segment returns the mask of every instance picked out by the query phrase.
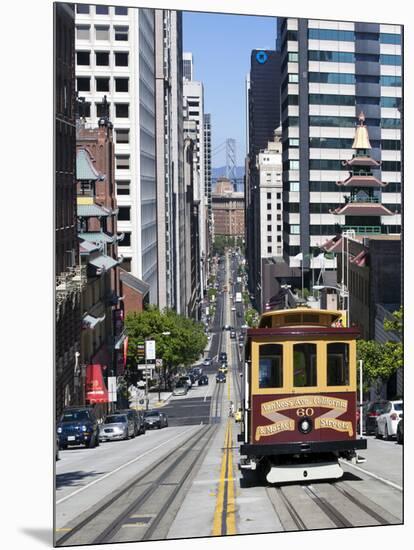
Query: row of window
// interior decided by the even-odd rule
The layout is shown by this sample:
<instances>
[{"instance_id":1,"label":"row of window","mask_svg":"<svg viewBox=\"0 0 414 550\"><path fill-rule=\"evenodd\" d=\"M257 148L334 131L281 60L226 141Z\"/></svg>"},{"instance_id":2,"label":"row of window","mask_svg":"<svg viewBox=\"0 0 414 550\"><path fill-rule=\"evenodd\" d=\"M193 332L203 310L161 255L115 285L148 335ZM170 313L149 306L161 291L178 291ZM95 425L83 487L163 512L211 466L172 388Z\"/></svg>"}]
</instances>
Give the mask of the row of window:
<instances>
[{"instance_id":1,"label":"row of window","mask_svg":"<svg viewBox=\"0 0 414 550\"><path fill-rule=\"evenodd\" d=\"M396 44L401 44L401 34L381 33L365 33L343 30L319 29L308 29L308 39L325 40L350 41L361 40L369 40L380 41L380 43L398 45ZM287 40L297 40L297 31L290 31L296 34L291 35Z\"/></svg>"},{"instance_id":2,"label":"row of window","mask_svg":"<svg viewBox=\"0 0 414 550\"><path fill-rule=\"evenodd\" d=\"M282 251L282 247L281 246L277 246L276 249L276 254L281 255ZM267 249L267 253L269 254L273 254L273 250L272 246L268 246Z\"/></svg>"},{"instance_id":3,"label":"row of window","mask_svg":"<svg viewBox=\"0 0 414 550\"><path fill-rule=\"evenodd\" d=\"M349 95L333 94L309 94L308 98L309 104L324 105L352 106L359 105L377 105L386 108L399 108L401 104L401 99L397 97L370 97ZM284 111L288 105L299 105L299 96L297 95L289 94L282 103L282 111Z\"/></svg>"},{"instance_id":4,"label":"row of window","mask_svg":"<svg viewBox=\"0 0 414 550\"><path fill-rule=\"evenodd\" d=\"M129 78L115 77L111 86L109 77L96 77L94 80L94 90L97 92L110 92L112 87L113 92L129 92ZM77 77L77 92L88 92L92 91L91 84L91 77Z\"/></svg>"},{"instance_id":5,"label":"row of window","mask_svg":"<svg viewBox=\"0 0 414 550\"><path fill-rule=\"evenodd\" d=\"M271 225L267 225L267 230L268 232L272 232L275 228ZM282 226L281 225L277 225L276 228L277 231L281 231L282 230Z\"/></svg>"},{"instance_id":6,"label":"row of window","mask_svg":"<svg viewBox=\"0 0 414 550\"><path fill-rule=\"evenodd\" d=\"M338 73L316 72L308 72L308 78L309 82L316 83L343 84L368 83L379 84L382 86L402 86L402 81L401 76L391 75L362 75L351 73ZM298 75L290 73L288 78L289 82L298 82Z\"/></svg>"},{"instance_id":7,"label":"row of window","mask_svg":"<svg viewBox=\"0 0 414 550\"><path fill-rule=\"evenodd\" d=\"M284 344L262 344L259 348L259 388L282 388L284 384ZM321 383L317 378L317 343L299 343L293 345L293 387L314 387ZM326 344L327 353L326 366L326 381L328 386L346 386L350 384L349 343L336 342Z\"/></svg>"},{"instance_id":8,"label":"row of window","mask_svg":"<svg viewBox=\"0 0 414 550\"><path fill-rule=\"evenodd\" d=\"M338 192L339 189L335 182L321 181L309 181L309 192L315 192L319 193L324 192ZM401 182L392 182L387 185L383 190L382 188L382 193L397 193L401 192ZM292 192L299 192L300 188L300 184L299 181L289 181L284 183L284 190Z\"/></svg>"},{"instance_id":9,"label":"row of window","mask_svg":"<svg viewBox=\"0 0 414 550\"><path fill-rule=\"evenodd\" d=\"M100 41L109 41L111 40L125 42L123 41L128 41L129 30L129 26L120 26L115 25L111 31L110 25L94 25L94 32L95 40ZM76 40L91 40L91 25L80 25L76 25Z\"/></svg>"},{"instance_id":10,"label":"row of window","mask_svg":"<svg viewBox=\"0 0 414 550\"><path fill-rule=\"evenodd\" d=\"M92 13L91 6L87 4L76 4L76 13L81 14L88 14ZM99 5L95 5L95 15L109 15L109 6ZM114 10L114 14L123 16L124 15L128 15L128 8L126 7L116 6L112 8Z\"/></svg>"},{"instance_id":11,"label":"row of window","mask_svg":"<svg viewBox=\"0 0 414 550\"><path fill-rule=\"evenodd\" d=\"M364 62L374 62L379 63L382 65L402 65L402 58L400 55L380 54L372 54L348 52L313 50L309 50L308 55L308 59L311 61L352 63L363 61Z\"/></svg>"},{"instance_id":12,"label":"row of window","mask_svg":"<svg viewBox=\"0 0 414 550\"><path fill-rule=\"evenodd\" d=\"M129 118L129 103L113 103L112 106L112 117L110 114L110 118ZM95 105L96 111L96 115L98 118L106 115L107 106L102 103L97 102ZM91 117L91 102L82 102L82 116L87 118ZM110 110L111 108L109 104Z\"/></svg>"}]
</instances>

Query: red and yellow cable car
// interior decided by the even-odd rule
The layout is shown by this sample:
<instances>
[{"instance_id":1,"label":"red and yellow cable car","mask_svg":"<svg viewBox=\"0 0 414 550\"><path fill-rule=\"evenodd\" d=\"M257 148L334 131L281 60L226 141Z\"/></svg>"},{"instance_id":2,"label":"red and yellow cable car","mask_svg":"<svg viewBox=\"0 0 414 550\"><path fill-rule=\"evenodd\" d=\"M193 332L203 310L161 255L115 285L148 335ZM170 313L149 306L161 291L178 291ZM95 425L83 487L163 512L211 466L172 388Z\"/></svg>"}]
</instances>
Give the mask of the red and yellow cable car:
<instances>
[{"instance_id":1,"label":"red and yellow cable car","mask_svg":"<svg viewBox=\"0 0 414 550\"><path fill-rule=\"evenodd\" d=\"M356 340L359 334L355 328L344 328L342 312L304 308L270 311L263 314L258 328L248 330L245 352L245 367L244 416L242 426L240 454L240 470L262 470L271 484L292 481L339 478L344 474L337 459L358 460L357 450L366 449L367 441L356 434L357 387L356 358Z\"/></svg>"}]
</instances>

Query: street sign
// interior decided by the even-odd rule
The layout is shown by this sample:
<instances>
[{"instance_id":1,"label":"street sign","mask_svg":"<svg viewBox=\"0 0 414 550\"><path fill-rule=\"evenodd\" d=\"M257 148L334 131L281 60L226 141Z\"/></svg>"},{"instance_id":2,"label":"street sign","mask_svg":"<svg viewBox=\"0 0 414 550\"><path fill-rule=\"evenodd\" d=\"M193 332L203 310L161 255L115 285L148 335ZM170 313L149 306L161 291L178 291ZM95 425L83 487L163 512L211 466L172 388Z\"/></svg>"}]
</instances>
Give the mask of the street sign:
<instances>
[{"instance_id":1,"label":"street sign","mask_svg":"<svg viewBox=\"0 0 414 550\"><path fill-rule=\"evenodd\" d=\"M138 361L139 363L143 363L145 360L145 342L143 341L139 341L137 344L137 353Z\"/></svg>"},{"instance_id":2,"label":"street sign","mask_svg":"<svg viewBox=\"0 0 414 550\"><path fill-rule=\"evenodd\" d=\"M116 378L117 377L113 376L112 377L108 377L108 401L111 402L116 402L117 400L117 385Z\"/></svg>"},{"instance_id":3,"label":"street sign","mask_svg":"<svg viewBox=\"0 0 414 550\"><path fill-rule=\"evenodd\" d=\"M155 360L156 358L155 344L155 340L146 340L145 343L145 354L146 360Z\"/></svg>"}]
</instances>

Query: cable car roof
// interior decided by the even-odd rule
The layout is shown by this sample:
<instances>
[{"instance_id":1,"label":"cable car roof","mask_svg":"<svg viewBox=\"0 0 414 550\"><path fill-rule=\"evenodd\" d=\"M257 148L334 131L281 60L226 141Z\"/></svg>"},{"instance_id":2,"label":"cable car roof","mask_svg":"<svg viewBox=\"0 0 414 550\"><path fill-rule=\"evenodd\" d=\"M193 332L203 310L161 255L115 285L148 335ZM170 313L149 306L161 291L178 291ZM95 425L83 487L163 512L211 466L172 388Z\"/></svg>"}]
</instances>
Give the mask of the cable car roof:
<instances>
[{"instance_id":1,"label":"cable car roof","mask_svg":"<svg viewBox=\"0 0 414 550\"><path fill-rule=\"evenodd\" d=\"M331 310L317 309L302 307L280 310L275 310L263 313L260 319L259 328L272 328L306 326L331 327L337 323L342 321L344 328L345 326L344 312L336 310Z\"/></svg>"}]
</instances>

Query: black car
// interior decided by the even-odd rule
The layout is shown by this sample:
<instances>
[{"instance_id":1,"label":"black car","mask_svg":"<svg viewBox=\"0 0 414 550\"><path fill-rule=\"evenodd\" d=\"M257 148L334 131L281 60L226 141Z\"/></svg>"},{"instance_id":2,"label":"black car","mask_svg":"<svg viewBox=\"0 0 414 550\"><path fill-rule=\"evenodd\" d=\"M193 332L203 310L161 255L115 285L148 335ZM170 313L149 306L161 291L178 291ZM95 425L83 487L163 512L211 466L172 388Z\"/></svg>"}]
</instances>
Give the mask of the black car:
<instances>
[{"instance_id":1,"label":"black car","mask_svg":"<svg viewBox=\"0 0 414 550\"><path fill-rule=\"evenodd\" d=\"M227 353L225 352L221 352L219 355L219 361L222 362L227 362Z\"/></svg>"},{"instance_id":2,"label":"black car","mask_svg":"<svg viewBox=\"0 0 414 550\"><path fill-rule=\"evenodd\" d=\"M57 426L57 432L59 439L59 448L64 449L71 445L85 445L85 447L92 448L99 445L99 428L97 419L92 409L87 407L69 407L64 409Z\"/></svg>"},{"instance_id":3,"label":"black car","mask_svg":"<svg viewBox=\"0 0 414 550\"><path fill-rule=\"evenodd\" d=\"M142 411L138 411L134 409L124 409L115 412L114 414L126 414L133 420L134 424L134 437L138 435L145 434L145 425L144 416Z\"/></svg>"},{"instance_id":4,"label":"black car","mask_svg":"<svg viewBox=\"0 0 414 550\"><path fill-rule=\"evenodd\" d=\"M198 380L198 384L199 386L204 385L208 385L208 376L206 375L202 375Z\"/></svg>"},{"instance_id":5,"label":"black car","mask_svg":"<svg viewBox=\"0 0 414 550\"><path fill-rule=\"evenodd\" d=\"M166 414L158 411L149 411L145 413L145 425L147 429L151 429L156 428L160 429L164 427L168 427L168 418Z\"/></svg>"},{"instance_id":6,"label":"black car","mask_svg":"<svg viewBox=\"0 0 414 550\"><path fill-rule=\"evenodd\" d=\"M224 373L220 372L216 374L216 383L225 383L226 381L226 375Z\"/></svg>"},{"instance_id":7,"label":"black car","mask_svg":"<svg viewBox=\"0 0 414 550\"><path fill-rule=\"evenodd\" d=\"M397 442L398 444L402 444L404 439L403 420L403 418L401 418L398 423L397 428L396 436Z\"/></svg>"},{"instance_id":8,"label":"black car","mask_svg":"<svg viewBox=\"0 0 414 550\"><path fill-rule=\"evenodd\" d=\"M386 406L388 402L385 400L376 400L368 403L365 409L364 414L364 419L365 429L366 435L376 434L377 421L377 417L381 415L385 410Z\"/></svg>"}]
</instances>

